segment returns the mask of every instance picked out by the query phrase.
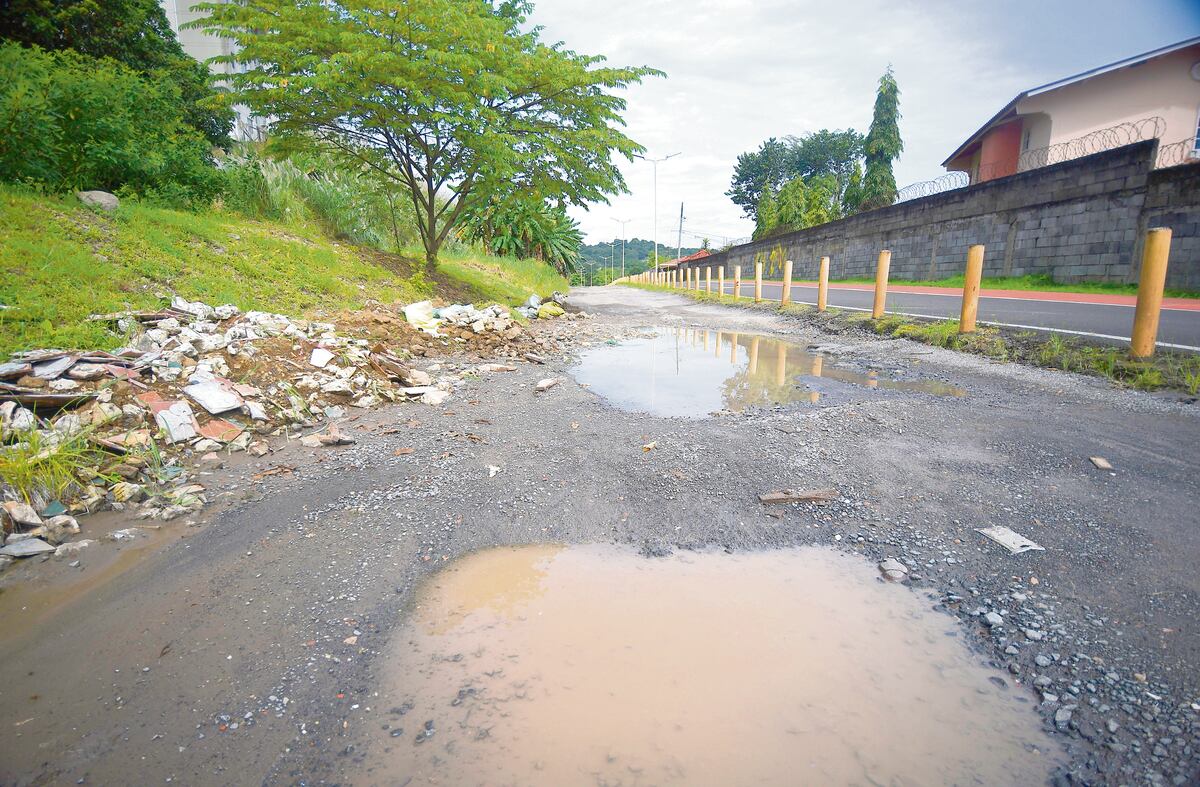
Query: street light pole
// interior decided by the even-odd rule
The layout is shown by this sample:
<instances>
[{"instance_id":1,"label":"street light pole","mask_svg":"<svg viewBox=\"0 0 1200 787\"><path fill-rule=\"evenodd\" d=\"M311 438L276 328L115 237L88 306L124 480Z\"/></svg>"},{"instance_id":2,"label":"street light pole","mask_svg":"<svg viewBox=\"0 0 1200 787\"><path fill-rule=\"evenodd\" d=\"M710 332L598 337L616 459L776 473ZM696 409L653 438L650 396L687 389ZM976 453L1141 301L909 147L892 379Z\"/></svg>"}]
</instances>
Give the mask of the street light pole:
<instances>
[{"instance_id":1,"label":"street light pole","mask_svg":"<svg viewBox=\"0 0 1200 787\"><path fill-rule=\"evenodd\" d=\"M653 164L653 197L654 201L653 212L653 219L654 223L653 232L653 242L654 266L656 273L658 269L657 218L657 164L681 154L678 152L656 159L649 158L639 154L635 156Z\"/></svg>"},{"instance_id":2,"label":"street light pole","mask_svg":"<svg viewBox=\"0 0 1200 787\"><path fill-rule=\"evenodd\" d=\"M623 279L625 275L625 252L626 234L625 225L631 221L627 219L623 220L610 217L611 220L620 224L621 225L622 255L621 259L622 261L621 270Z\"/></svg>"}]
</instances>

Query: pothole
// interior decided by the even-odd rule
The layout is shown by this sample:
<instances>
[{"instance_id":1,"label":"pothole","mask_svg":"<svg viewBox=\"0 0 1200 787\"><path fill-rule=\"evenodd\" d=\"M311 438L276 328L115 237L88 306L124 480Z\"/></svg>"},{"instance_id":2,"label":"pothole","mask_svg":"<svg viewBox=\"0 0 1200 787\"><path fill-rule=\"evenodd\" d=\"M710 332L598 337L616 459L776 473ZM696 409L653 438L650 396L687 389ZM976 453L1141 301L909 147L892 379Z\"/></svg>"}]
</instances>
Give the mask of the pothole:
<instances>
[{"instance_id":1,"label":"pothole","mask_svg":"<svg viewBox=\"0 0 1200 787\"><path fill-rule=\"evenodd\" d=\"M586 349L570 372L576 379L620 409L665 416L704 417L716 411L741 411L749 407L798 402L830 404L880 388L949 396L963 396L966 391L936 380L895 380L871 372L865 373L835 364L823 355L807 351L799 345L763 335L698 328L658 328L647 335Z\"/></svg>"},{"instance_id":2,"label":"pothole","mask_svg":"<svg viewBox=\"0 0 1200 787\"><path fill-rule=\"evenodd\" d=\"M999 673L983 667L958 636L954 619L932 611L923 596L879 581L874 566L855 557L816 547L743 554L690 553L648 559L622 547L596 546L535 546L489 549L455 561L426 582L385 666L379 700L392 708L369 753L360 782L384 784L829 784L1042 784L1060 759L1028 699Z\"/></svg>"}]
</instances>

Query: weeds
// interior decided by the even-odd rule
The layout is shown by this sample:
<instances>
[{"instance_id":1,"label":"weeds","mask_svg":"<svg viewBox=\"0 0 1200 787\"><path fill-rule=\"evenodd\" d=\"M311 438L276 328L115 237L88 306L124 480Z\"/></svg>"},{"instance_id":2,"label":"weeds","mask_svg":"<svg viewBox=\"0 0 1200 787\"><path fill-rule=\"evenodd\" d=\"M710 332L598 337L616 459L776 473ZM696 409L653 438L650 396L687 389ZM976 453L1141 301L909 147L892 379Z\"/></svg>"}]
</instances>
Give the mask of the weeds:
<instances>
[{"instance_id":1,"label":"weeds","mask_svg":"<svg viewBox=\"0 0 1200 787\"><path fill-rule=\"evenodd\" d=\"M59 498L82 478L95 476L95 467L102 457L99 451L89 442L85 433L59 439L49 433L34 430L16 435L18 441L0 448L0 476L27 504L39 499L46 501Z\"/></svg>"}]
</instances>

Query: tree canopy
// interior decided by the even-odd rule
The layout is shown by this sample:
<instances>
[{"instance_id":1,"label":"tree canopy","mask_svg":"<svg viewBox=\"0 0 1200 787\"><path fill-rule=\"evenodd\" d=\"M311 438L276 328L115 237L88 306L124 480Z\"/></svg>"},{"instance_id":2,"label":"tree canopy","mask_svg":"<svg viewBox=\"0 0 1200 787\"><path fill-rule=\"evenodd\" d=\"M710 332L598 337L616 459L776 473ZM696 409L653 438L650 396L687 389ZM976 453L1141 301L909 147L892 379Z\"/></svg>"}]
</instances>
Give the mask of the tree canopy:
<instances>
[{"instance_id":1,"label":"tree canopy","mask_svg":"<svg viewBox=\"0 0 1200 787\"><path fill-rule=\"evenodd\" d=\"M0 38L50 51L70 50L92 58L111 58L146 76L172 83L179 93L184 122L199 131L214 145L228 146L234 115L228 105L214 101L201 105L214 95L207 67L185 53L174 34L159 0L7 0L0 4Z\"/></svg>"},{"instance_id":2,"label":"tree canopy","mask_svg":"<svg viewBox=\"0 0 1200 787\"><path fill-rule=\"evenodd\" d=\"M195 25L236 42L240 53L222 60L238 62L239 70L228 77L238 101L273 119L273 132L287 145L319 145L366 164L381 177L402 188L412 202L428 265L435 265L441 244L472 204L515 189L565 206L600 201L626 188L612 154L630 159L643 149L622 132L624 101L613 92L660 72L647 67L609 67L599 58L541 42L539 28L527 29L528 1L506 0L497 5L468 0L235 0L199 4L210 15Z\"/></svg>"},{"instance_id":3,"label":"tree canopy","mask_svg":"<svg viewBox=\"0 0 1200 787\"><path fill-rule=\"evenodd\" d=\"M771 138L762 143L758 150L739 155L727 195L744 210L746 217L754 218L763 190L768 187L776 193L796 177L807 178L818 175L833 175L839 185L839 194L846 187L857 164L863 155L863 136L852 128L841 131L822 130L800 137Z\"/></svg>"},{"instance_id":4,"label":"tree canopy","mask_svg":"<svg viewBox=\"0 0 1200 787\"><path fill-rule=\"evenodd\" d=\"M866 170L862 187L861 208L867 210L892 205L896 198L897 189L892 164L904 149L899 130L899 89L890 65L879 81L872 122L865 141Z\"/></svg>"}]
</instances>

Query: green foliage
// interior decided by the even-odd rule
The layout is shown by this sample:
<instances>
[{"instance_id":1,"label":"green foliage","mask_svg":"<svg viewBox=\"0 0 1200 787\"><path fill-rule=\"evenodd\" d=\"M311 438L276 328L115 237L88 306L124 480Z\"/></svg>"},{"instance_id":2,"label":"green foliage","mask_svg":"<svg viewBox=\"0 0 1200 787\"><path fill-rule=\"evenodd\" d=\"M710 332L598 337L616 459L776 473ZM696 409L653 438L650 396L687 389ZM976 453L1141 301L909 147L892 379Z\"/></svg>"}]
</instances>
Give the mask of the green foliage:
<instances>
[{"instance_id":1,"label":"green foliage","mask_svg":"<svg viewBox=\"0 0 1200 787\"><path fill-rule=\"evenodd\" d=\"M563 275L573 270L582 242L582 235L576 222L568 216L563 208L548 204L532 195L511 191L507 196L495 195L490 201L464 213L459 236L481 242L494 253L525 259L531 258L547 262Z\"/></svg>"},{"instance_id":2,"label":"green foliage","mask_svg":"<svg viewBox=\"0 0 1200 787\"><path fill-rule=\"evenodd\" d=\"M71 50L91 58L110 58L155 81L164 81L178 88L183 121L199 132L213 145L228 146L234 115L227 104L217 103L202 107L200 102L215 95L211 86L207 68L185 53L175 37L159 0L8 0L0 6L0 38L49 51Z\"/></svg>"},{"instance_id":3,"label":"green foliage","mask_svg":"<svg viewBox=\"0 0 1200 787\"><path fill-rule=\"evenodd\" d=\"M755 213L755 229L752 237L757 240L769 235L779 225L779 207L772 190L764 187L759 197Z\"/></svg>"},{"instance_id":4,"label":"green foliage","mask_svg":"<svg viewBox=\"0 0 1200 787\"><path fill-rule=\"evenodd\" d=\"M863 153L863 136L854 130L834 131L823 129L817 132L800 137L789 136L781 140L773 137L762 143L757 151L742 154L738 157L730 187L726 193L734 203L742 207L747 218L756 218L758 204L764 190L770 190L777 193L789 182L798 177L807 179L814 176L831 175L838 182L838 195L847 187Z\"/></svg>"},{"instance_id":5,"label":"green foliage","mask_svg":"<svg viewBox=\"0 0 1200 787\"><path fill-rule=\"evenodd\" d=\"M59 498L77 483L77 478L95 476L95 467L103 461L103 456L87 439L86 432L69 438L51 439L37 429L15 435L12 444L0 446L0 477L27 503L35 499L50 500Z\"/></svg>"},{"instance_id":6,"label":"green foliage","mask_svg":"<svg viewBox=\"0 0 1200 787\"><path fill-rule=\"evenodd\" d=\"M38 184L54 191L77 189L122 190L173 204L206 204L216 195L221 183L212 164L207 141L183 121L179 92L168 80L145 77L112 60L95 60L69 50L53 53L12 43L0 44L0 179Z\"/></svg>"},{"instance_id":7,"label":"green foliage","mask_svg":"<svg viewBox=\"0 0 1200 787\"><path fill-rule=\"evenodd\" d=\"M860 162L856 162L848 178L847 184L842 196L842 215L849 216L860 211L864 196L863 187L863 170Z\"/></svg>"},{"instance_id":8,"label":"green foliage","mask_svg":"<svg viewBox=\"0 0 1200 787\"><path fill-rule=\"evenodd\" d=\"M240 65L228 79L238 100L274 120L273 131L285 142L302 147L318 146L370 167L379 177L403 187L411 199L428 266L435 266L439 249L467 209L516 187L566 205L601 201L626 187L612 154L630 158L643 150L620 130L625 101L612 93L659 72L643 67L615 68L600 65L601 59L542 43L539 28L527 25L528 2L481 3L470 0L338 0L298 3L293 0L240 0L198 4L211 15L194 25L236 42L239 54L218 60Z\"/></svg>"},{"instance_id":9,"label":"green foliage","mask_svg":"<svg viewBox=\"0 0 1200 787\"><path fill-rule=\"evenodd\" d=\"M866 161L866 168L859 206L863 211L887 206L895 202L897 190L892 165L903 149L899 128L899 89L890 65L884 75L880 78L871 125L865 140L864 149Z\"/></svg>"},{"instance_id":10,"label":"green foliage","mask_svg":"<svg viewBox=\"0 0 1200 787\"><path fill-rule=\"evenodd\" d=\"M841 211L838 182L833 175L812 175L808 179L797 177L787 183L780 191L778 197L778 225L789 230L796 230L818 225L841 218Z\"/></svg>"}]
</instances>

